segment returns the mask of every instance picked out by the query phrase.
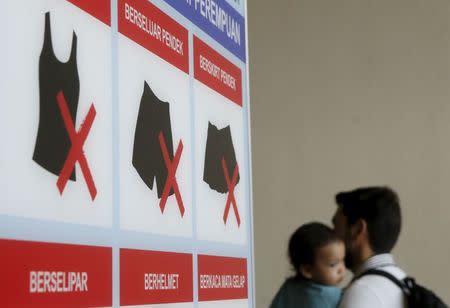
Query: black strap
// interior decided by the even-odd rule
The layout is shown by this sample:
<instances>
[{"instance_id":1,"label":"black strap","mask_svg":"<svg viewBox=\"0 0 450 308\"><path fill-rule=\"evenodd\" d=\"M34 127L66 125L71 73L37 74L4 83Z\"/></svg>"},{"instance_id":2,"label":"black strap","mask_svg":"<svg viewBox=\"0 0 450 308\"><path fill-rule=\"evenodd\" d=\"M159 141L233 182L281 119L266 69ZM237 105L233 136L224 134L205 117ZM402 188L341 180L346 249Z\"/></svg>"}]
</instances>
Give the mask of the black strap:
<instances>
[{"instance_id":1,"label":"black strap","mask_svg":"<svg viewBox=\"0 0 450 308\"><path fill-rule=\"evenodd\" d=\"M369 269L358 276L358 279L366 275L376 275L384 277L388 279L397 285L405 294L409 295L410 291L407 285L402 281L398 279L393 275L385 271L380 270L376 269Z\"/></svg>"}]
</instances>

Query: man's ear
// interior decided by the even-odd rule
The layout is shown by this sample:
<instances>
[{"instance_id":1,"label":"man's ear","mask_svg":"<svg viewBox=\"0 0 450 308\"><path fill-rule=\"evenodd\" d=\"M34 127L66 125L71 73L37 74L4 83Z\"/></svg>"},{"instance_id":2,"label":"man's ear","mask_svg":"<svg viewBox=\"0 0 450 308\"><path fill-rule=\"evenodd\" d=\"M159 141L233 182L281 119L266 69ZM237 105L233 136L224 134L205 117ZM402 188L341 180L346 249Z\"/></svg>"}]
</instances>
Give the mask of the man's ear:
<instances>
[{"instance_id":1,"label":"man's ear","mask_svg":"<svg viewBox=\"0 0 450 308\"><path fill-rule=\"evenodd\" d=\"M358 219L351 227L351 236L352 240L358 240L367 238L368 232L368 228L367 223L366 221L362 219Z\"/></svg>"},{"instance_id":2,"label":"man's ear","mask_svg":"<svg viewBox=\"0 0 450 308\"><path fill-rule=\"evenodd\" d=\"M312 266L310 265L305 265L301 264L299 268L299 271L302 276L307 279L312 279Z\"/></svg>"}]
</instances>

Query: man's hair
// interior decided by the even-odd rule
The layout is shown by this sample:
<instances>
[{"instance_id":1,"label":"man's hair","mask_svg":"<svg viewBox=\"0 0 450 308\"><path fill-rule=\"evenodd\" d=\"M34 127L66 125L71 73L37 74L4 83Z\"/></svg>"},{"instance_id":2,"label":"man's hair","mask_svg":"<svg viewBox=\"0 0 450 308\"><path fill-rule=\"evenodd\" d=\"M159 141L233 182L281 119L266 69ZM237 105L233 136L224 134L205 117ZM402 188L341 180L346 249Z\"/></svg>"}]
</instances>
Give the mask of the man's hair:
<instances>
[{"instance_id":1,"label":"man's hair","mask_svg":"<svg viewBox=\"0 0 450 308\"><path fill-rule=\"evenodd\" d=\"M386 253L390 253L397 241L401 230L401 213L398 195L390 187L365 187L346 192L341 192L335 195L336 204L341 208L343 214L347 219L348 225L353 225L360 219L364 220L367 224L369 245L376 254Z\"/></svg>"},{"instance_id":2,"label":"man's hair","mask_svg":"<svg viewBox=\"0 0 450 308\"><path fill-rule=\"evenodd\" d=\"M297 277L301 277L299 270L300 265L310 265L314 264L316 254L318 249L330 243L335 242L340 240L331 228L323 224L316 222L308 223L301 226L292 234L289 243L289 256L291 264L296 272Z\"/></svg>"}]
</instances>

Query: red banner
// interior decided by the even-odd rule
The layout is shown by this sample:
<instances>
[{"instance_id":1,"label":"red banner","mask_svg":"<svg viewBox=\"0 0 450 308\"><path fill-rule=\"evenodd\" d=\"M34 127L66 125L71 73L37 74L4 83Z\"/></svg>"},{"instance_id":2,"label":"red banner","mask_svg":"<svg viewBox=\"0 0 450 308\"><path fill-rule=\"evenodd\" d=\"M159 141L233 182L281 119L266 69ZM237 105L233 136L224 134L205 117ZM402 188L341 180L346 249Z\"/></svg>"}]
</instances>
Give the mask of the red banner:
<instances>
[{"instance_id":1,"label":"red banner","mask_svg":"<svg viewBox=\"0 0 450 308\"><path fill-rule=\"evenodd\" d=\"M110 0L67 0L71 3L88 13L102 22L109 26L111 25L111 9Z\"/></svg>"},{"instance_id":2,"label":"red banner","mask_svg":"<svg viewBox=\"0 0 450 308\"><path fill-rule=\"evenodd\" d=\"M195 78L206 85L229 99L238 105L242 107L242 74L240 69L195 36L194 37L194 74Z\"/></svg>"},{"instance_id":3,"label":"red banner","mask_svg":"<svg viewBox=\"0 0 450 308\"><path fill-rule=\"evenodd\" d=\"M9 307L28 307L32 303L32 307L85 307L112 306L112 248L75 245L8 240L0 240L0 263L2 267L0 278L0 288L2 296L2 306Z\"/></svg>"},{"instance_id":4,"label":"red banner","mask_svg":"<svg viewBox=\"0 0 450 308\"><path fill-rule=\"evenodd\" d=\"M121 305L134 305L193 302L193 260L191 254L175 253L126 249L120 249L120 279L121 283L120 298Z\"/></svg>"},{"instance_id":5,"label":"red banner","mask_svg":"<svg viewBox=\"0 0 450 308\"><path fill-rule=\"evenodd\" d=\"M148 1L146 0L118 0L118 26L119 32L178 68L188 74L189 72L189 58L188 31L174 20Z\"/></svg>"},{"instance_id":6,"label":"red banner","mask_svg":"<svg viewBox=\"0 0 450 308\"><path fill-rule=\"evenodd\" d=\"M235 299L248 299L247 260L243 258L238 258L214 256L200 255L198 257L198 281L199 301L209 301Z\"/></svg>"}]
</instances>

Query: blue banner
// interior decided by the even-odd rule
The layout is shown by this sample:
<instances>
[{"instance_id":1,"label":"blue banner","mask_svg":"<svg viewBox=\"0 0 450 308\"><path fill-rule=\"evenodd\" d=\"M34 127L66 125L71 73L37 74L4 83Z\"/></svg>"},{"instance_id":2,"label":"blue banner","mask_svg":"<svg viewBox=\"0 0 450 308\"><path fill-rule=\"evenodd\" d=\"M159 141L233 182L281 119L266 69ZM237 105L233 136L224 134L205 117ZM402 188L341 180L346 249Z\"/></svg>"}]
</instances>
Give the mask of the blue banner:
<instances>
[{"instance_id":1,"label":"blue banner","mask_svg":"<svg viewBox=\"0 0 450 308\"><path fill-rule=\"evenodd\" d=\"M244 17L237 12L233 7L224 0L164 0L175 9L195 24L228 50L244 62L246 62L246 56L245 21Z\"/></svg>"}]
</instances>

